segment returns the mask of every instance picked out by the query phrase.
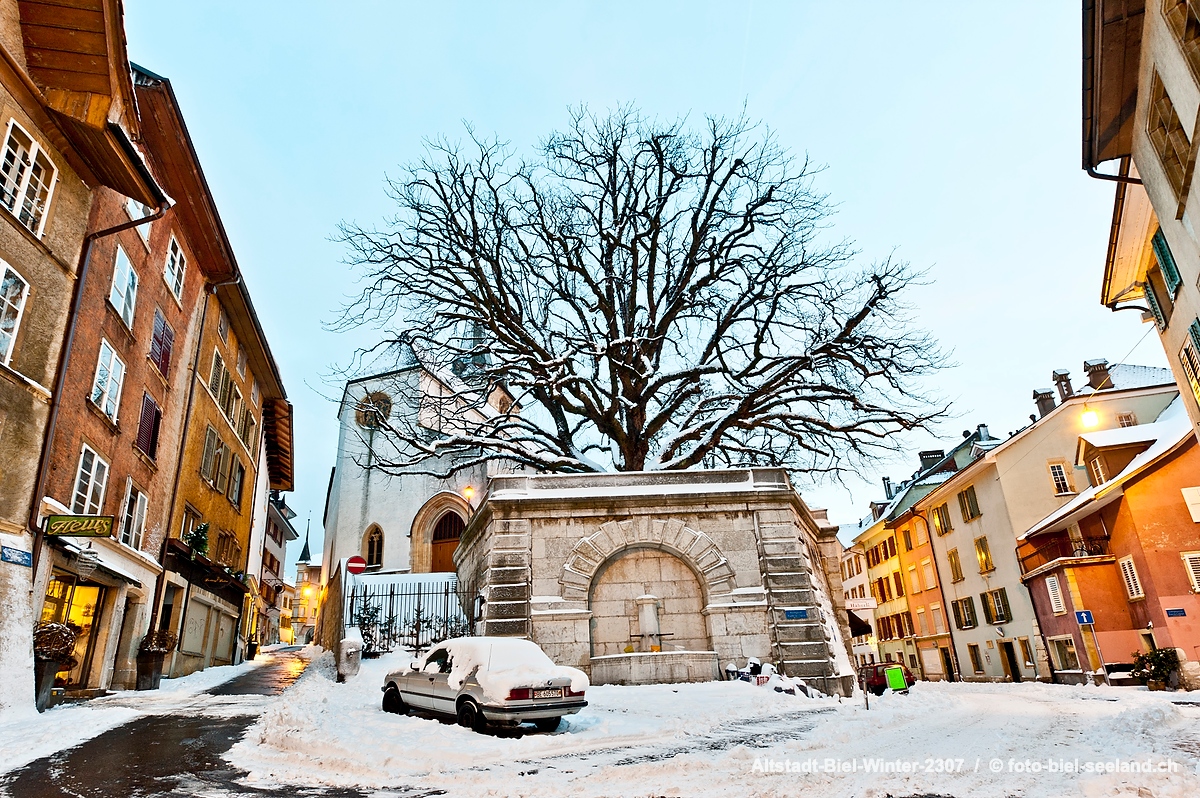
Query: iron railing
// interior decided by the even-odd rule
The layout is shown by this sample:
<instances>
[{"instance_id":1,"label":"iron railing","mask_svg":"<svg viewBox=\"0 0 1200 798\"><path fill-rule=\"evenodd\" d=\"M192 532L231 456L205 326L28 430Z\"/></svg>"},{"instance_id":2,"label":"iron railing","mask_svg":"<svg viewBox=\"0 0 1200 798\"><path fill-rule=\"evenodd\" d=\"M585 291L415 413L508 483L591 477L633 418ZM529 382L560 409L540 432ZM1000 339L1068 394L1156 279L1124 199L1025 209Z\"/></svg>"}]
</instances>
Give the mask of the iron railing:
<instances>
[{"instance_id":1,"label":"iron railing","mask_svg":"<svg viewBox=\"0 0 1200 798\"><path fill-rule=\"evenodd\" d=\"M451 578L443 582L383 583L352 586L346 595L344 620L347 627L358 626L364 641L363 656L371 657L400 648L419 652L443 640L475 634L475 590Z\"/></svg>"},{"instance_id":2,"label":"iron railing","mask_svg":"<svg viewBox=\"0 0 1200 798\"><path fill-rule=\"evenodd\" d=\"M1069 538L1065 536L1055 538L1032 552L1020 558L1022 573L1028 573L1044 565L1057 559L1090 557L1107 555L1109 551L1109 539L1104 537Z\"/></svg>"}]
</instances>

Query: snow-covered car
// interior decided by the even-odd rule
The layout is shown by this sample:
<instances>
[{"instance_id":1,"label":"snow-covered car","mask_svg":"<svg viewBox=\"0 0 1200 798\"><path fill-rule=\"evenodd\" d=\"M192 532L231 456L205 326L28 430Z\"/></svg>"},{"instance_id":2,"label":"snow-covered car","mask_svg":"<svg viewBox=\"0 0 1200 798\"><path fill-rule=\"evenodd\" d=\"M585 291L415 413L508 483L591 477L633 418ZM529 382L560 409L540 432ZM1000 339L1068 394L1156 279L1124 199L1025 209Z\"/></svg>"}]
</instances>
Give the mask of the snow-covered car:
<instances>
[{"instance_id":1,"label":"snow-covered car","mask_svg":"<svg viewBox=\"0 0 1200 798\"><path fill-rule=\"evenodd\" d=\"M563 716L576 713L587 706L585 691L589 684L587 675L575 668L556 665L533 641L511 638L468 637L449 640L437 645L423 658L412 661L408 667L388 673L384 680L382 707L385 712L404 714L413 710L455 717L460 725L480 731L489 723L512 725L527 721L533 722L539 731L554 731Z\"/></svg>"}]
</instances>

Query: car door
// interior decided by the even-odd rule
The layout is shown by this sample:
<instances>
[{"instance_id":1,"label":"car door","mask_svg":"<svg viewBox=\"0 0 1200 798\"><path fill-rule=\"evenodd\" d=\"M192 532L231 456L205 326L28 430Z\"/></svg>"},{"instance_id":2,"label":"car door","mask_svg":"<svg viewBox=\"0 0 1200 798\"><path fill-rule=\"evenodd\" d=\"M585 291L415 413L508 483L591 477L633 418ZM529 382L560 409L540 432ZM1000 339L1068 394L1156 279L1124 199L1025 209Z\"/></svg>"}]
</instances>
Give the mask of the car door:
<instances>
[{"instance_id":1,"label":"car door","mask_svg":"<svg viewBox=\"0 0 1200 798\"><path fill-rule=\"evenodd\" d=\"M428 675L432 677L429 683L431 687L431 704L430 709L436 712L452 715L456 714L456 702L458 690L450 686L448 681L453 665L452 657L448 656L436 660L439 672Z\"/></svg>"},{"instance_id":2,"label":"car door","mask_svg":"<svg viewBox=\"0 0 1200 798\"><path fill-rule=\"evenodd\" d=\"M411 673L408 677L409 689L412 699L409 703L416 708L434 711L438 708L434 705L434 693L437 686L438 676L442 675L442 668L449 658L447 650L443 648L432 651L422 662L421 670Z\"/></svg>"}]
</instances>

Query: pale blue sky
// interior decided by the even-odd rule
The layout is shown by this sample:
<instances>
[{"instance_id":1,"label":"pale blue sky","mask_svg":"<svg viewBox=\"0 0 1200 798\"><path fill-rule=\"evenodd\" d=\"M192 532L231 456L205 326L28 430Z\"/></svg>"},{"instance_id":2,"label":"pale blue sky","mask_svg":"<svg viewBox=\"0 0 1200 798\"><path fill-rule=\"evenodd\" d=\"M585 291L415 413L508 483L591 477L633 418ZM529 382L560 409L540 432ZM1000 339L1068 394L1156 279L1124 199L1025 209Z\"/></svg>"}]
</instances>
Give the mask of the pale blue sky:
<instances>
[{"instance_id":1,"label":"pale blue sky","mask_svg":"<svg viewBox=\"0 0 1200 798\"><path fill-rule=\"evenodd\" d=\"M372 223L390 213L382 176L420 155L422 137L461 133L463 119L524 149L565 121L567 106L584 102L597 110L632 101L654 115L736 114L742 105L773 128L785 145L829 166L817 183L837 203L836 232L854 238L866 259L897 255L929 270L933 284L912 294L919 323L931 330L960 365L937 376L929 386L953 400L961 417L945 424L947 442L983 421L1002 436L1028 420L1033 387L1050 387L1050 370L1063 366L1082 378L1082 360L1103 356L1116 363L1147 331L1134 313L1113 314L1097 302L1114 187L1086 177L1080 164L1080 12L1078 3L897 3L505 2L169 3L125 0L130 59L172 81L295 408L296 492L289 497L301 533L311 511L314 549L338 430L325 374L367 337L326 333L320 327L353 288L341 247L330 240L342 218ZM849 487L801 485L805 498L841 523L857 519L881 493L879 477L911 474L922 438L903 459ZM1156 336L1149 334L1133 354L1132 362L1165 364Z\"/></svg>"}]
</instances>

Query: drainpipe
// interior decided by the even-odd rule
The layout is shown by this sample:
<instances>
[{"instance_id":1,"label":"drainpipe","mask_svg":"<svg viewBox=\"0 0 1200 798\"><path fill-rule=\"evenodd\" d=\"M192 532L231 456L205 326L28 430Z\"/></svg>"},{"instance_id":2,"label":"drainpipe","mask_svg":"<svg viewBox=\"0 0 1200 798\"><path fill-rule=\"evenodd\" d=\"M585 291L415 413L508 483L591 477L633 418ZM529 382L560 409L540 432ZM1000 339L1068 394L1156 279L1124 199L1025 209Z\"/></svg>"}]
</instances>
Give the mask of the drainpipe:
<instances>
[{"instance_id":1,"label":"drainpipe","mask_svg":"<svg viewBox=\"0 0 1200 798\"><path fill-rule=\"evenodd\" d=\"M168 505L168 526L161 545L159 561L163 568L156 578L155 597L150 622L151 630L156 626L161 605L162 593L165 587L165 562L167 550L167 543L171 536L170 528L173 518L173 511L178 495L178 489L194 401L198 368L207 316L210 296L215 296L216 288L239 283L242 278L239 270L234 279L222 282L206 284L204 288L204 300L189 379L188 395L176 464L170 501ZM186 618L187 598L190 594L191 581L185 577L186 586L184 603L181 608L180 616L181 620L180 633L182 633L182 622Z\"/></svg>"},{"instance_id":2,"label":"drainpipe","mask_svg":"<svg viewBox=\"0 0 1200 798\"><path fill-rule=\"evenodd\" d=\"M66 373L72 350L83 297L83 289L89 269L93 243L98 239L160 219L171 206L170 200L164 199L153 213L144 217L87 234L84 238L68 321L66 336L58 361L49 417L44 437L28 524L34 535L32 558L31 578L36 579L44 533L40 519L42 498L45 494L49 468L49 455L55 441L57 421L66 379Z\"/></svg>"},{"instance_id":3,"label":"drainpipe","mask_svg":"<svg viewBox=\"0 0 1200 798\"><path fill-rule=\"evenodd\" d=\"M926 517L915 509L911 511L915 517L920 518L926 527L926 535L930 542L931 551L934 555L931 559L935 570L935 574L943 600L942 612L945 614L947 635L950 642L950 650L952 663L958 674L958 680L962 682L962 671L952 630L953 626L952 615L945 606L947 599L946 594L941 588L944 583L934 548L932 529Z\"/></svg>"}]
</instances>

